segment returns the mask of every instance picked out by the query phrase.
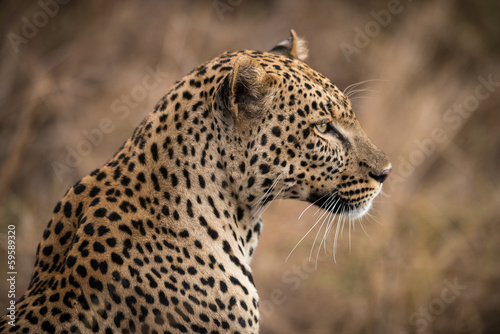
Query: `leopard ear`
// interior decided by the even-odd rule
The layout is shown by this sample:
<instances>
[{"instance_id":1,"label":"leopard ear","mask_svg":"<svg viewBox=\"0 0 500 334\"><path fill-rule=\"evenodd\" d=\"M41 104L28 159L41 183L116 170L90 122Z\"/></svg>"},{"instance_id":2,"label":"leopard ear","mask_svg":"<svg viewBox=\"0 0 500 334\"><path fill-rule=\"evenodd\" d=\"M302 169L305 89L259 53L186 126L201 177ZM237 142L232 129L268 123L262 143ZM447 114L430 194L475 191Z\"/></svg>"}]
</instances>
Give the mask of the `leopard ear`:
<instances>
[{"instance_id":1,"label":"leopard ear","mask_svg":"<svg viewBox=\"0 0 500 334\"><path fill-rule=\"evenodd\" d=\"M250 57L245 55L237 58L233 68L224 80L219 89L218 96L218 100L224 114L223 121L227 123L243 117L254 117L266 109L272 100L271 87L274 81L273 77L265 71L257 61Z\"/></svg>"},{"instance_id":2,"label":"leopard ear","mask_svg":"<svg viewBox=\"0 0 500 334\"><path fill-rule=\"evenodd\" d=\"M291 31L291 36L286 40L280 43L270 50L271 53L280 54L286 56L290 58L296 58L300 60L305 61L308 55L307 42L303 39L298 37L293 29Z\"/></svg>"}]
</instances>

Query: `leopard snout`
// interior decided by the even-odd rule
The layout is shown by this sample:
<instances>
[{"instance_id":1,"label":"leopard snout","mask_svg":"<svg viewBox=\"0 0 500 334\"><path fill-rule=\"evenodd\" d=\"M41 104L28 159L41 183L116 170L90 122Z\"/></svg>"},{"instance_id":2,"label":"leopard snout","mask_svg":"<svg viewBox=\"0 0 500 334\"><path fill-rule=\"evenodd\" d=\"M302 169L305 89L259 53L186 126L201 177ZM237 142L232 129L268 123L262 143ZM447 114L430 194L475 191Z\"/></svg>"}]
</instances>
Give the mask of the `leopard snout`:
<instances>
[{"instance_id":1,"label":"leopard snout","mask_svg":"<svg viewBox=\"0 0 500 334\"><path fill-rule=\"evenodd\" d=\"M387 167L380 172L376 173L378 172L372 173L374 172L369 172L369 176L377 181L377 182L382 183L387 179L390 174L392 170L392 165L390 162Z\"/></svg>"}]
</instances>

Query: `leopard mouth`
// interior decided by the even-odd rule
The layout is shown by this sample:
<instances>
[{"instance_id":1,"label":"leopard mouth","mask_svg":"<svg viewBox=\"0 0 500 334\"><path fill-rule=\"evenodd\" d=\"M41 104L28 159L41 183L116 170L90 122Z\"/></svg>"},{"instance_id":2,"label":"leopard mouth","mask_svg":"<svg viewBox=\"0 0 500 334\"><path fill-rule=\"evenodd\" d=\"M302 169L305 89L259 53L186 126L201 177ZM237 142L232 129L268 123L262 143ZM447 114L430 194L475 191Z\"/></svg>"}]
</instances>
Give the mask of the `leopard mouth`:
<instances>
[{"instance_id":1,"label":"leopard mouth","mask_svg":"<svg viewBox=\"0 0 500 334\"><path fill-rule=\"evenodd\" d=\"M320 194L316 193L310 195L307 201L322 209L337 215L352 218L360 218L366 214L370 210L374 196L370 200L366 200L360 203L358 200L353 200L347 199L340 195L339 195L337 190L333 191L325 194Z\"/></svg>"}]
</instances>

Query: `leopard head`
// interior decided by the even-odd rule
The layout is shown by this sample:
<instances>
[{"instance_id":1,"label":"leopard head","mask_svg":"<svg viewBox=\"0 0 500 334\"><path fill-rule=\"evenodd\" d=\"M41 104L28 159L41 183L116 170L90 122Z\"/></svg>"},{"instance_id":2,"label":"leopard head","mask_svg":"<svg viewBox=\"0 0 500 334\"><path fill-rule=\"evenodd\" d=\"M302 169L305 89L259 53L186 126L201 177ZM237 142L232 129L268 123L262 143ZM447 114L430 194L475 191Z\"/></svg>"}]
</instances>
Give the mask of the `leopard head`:
<instances>
[{"instance_id":1,"label":"leopard head","mask_svg":"<svg viewBox=\"0 0 500 334\"><path fill-rule=\"evenodd\" d=\"M370 208L373 200L379 193L392 168L385 154L370 141L357 120L348 97L328 79L308 66L304 61L307 51L304 42L292 31L290 38L274 47L270 52L244 51L226 55L233 63L232 68L218 86L215 108L219 110L220 120L224 125L224 133L235 150L233 154L238 157L233 165L233 173L241 200L248 206L260 206L276 198L293 198L313 203L330 212L355 218L363 216Z\"/></svg>"}]
</instances>

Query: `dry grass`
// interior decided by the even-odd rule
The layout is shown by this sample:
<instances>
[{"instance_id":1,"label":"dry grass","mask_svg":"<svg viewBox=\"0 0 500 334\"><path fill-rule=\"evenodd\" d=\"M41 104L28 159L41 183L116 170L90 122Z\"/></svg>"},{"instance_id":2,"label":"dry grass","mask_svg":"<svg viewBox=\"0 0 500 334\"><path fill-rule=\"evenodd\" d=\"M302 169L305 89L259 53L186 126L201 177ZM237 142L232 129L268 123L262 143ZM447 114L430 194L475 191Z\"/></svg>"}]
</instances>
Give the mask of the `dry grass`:
<instances>
[{"instance_id":1,"label":"dry grass","mask_svg":"<svg viewBox=\"0 0 500 334\"><path fill-rule=\"evenodd\" d=\"M360 87L369 90L354 96L358 117L366 132L392 159L394 171L376 204L372 219L362 220L367 236L357 224L350 252L347 232L342 240L335 264L331 256L321 257L316 270L307 261L316 230L304 240L285 264L289 252L316 220L315 209L309 209L299 222L297 218L307 204L288 201L273 204L264 214L265 229L252 266L263 303L263 333L497 333L500 329L500 267L497 259L500 252L500 199L498 169L500 164L499 125L500 95L497 88L474 109L451 122L445 115L457 103L470 102L480 77L500 81L500 47L499 4L494 1L402 2L403 10L348 62L339 47L342 42L353 44L355 29L374 20L369 11L387 9L387 1L340 2L332 5L330 1L306 2L280 0L267 3L244 1L220 19L210 2L108 2L104 4L81 2L62 5L58 13L15 53L7 38L0 51L0 268L6 268L6 233L9 223L17 226L17 292L26 289L33 262L36 246L56 202L71 184L106 161L129 135L169 86L193 67L227 49L267 49L287 37L290 27L309 40L311 65L343 89L353 82L376 78ZM103 118L110 119L115 128L80 163L59 179L54 172L52 162L64 162L68 146L75 149L84 138L82 131L96 129ZM112 107L114 101L139 86L150 67L169 73L157 88L151 90L122 120ZM2 34L21 33L24 17L30 18L42 9L35 3L9 1L0 3ZM441 295L449 281L465 285L453 301L444 302ZM436 128L446 137L425 151L415 141L429 143ZM5 280L0 279L0 306L8 303ZM417 312L430 306L435 311L433 316ZM409 172L408 159L416 162Z\"/></svg>"}]
</instances>

